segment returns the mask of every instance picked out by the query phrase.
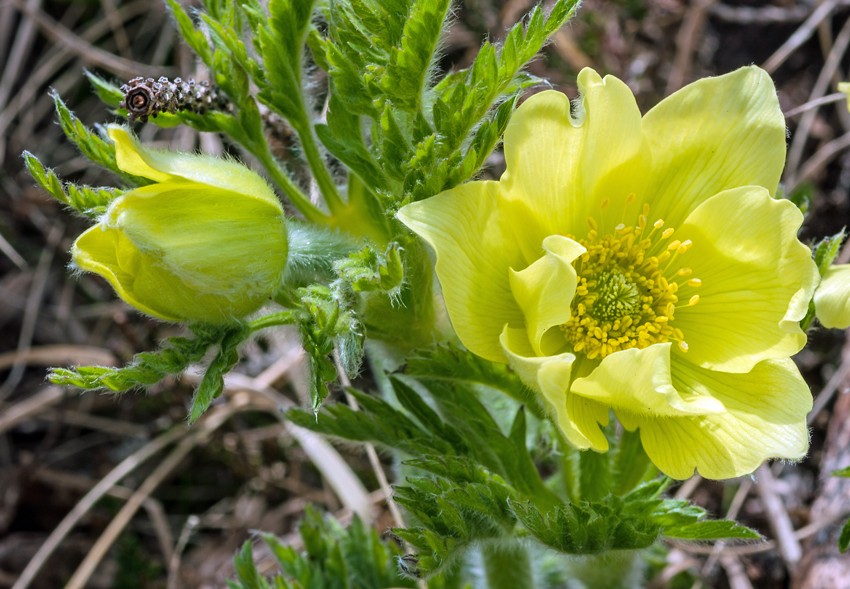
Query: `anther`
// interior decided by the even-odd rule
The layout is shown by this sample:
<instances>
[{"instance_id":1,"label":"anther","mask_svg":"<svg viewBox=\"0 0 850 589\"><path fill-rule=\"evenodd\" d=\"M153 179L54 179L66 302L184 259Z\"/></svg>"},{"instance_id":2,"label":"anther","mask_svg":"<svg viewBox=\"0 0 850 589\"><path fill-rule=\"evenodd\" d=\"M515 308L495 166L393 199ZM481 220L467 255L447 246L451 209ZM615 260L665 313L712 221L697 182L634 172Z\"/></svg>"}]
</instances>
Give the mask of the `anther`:
<instances>
[{"instance_id":1,"label":"anther","mask_svg":"<svg viewBox=\"0 0 850 589\"><path fill-rule=\"evenodd\" d=\"M682 340L683 341L679 341L677 345L682 352L688 352L689 347L687 343L686 342Z\"/></svg>"},{"instance_id":2,"label":"anther","mask_svg":"<svg viewBox=\"0 0 850 589\"><path fill-rule=\"evenodd\" d=\"M692 273L692 269L688 267L682 267L677 271L677 275L682 277L691 275Z\"/></svg>"},{"instance_id":3,"label":"anther","mask_svg":"<svg viewBox=\"0 0 850 589\"><path fill-rule=\"evenodd\" d=\"M665 229L662 233L662 238L665 239L669 238L674 232L675 231L672 227Z\"/></svg>"},{"instance_id":4,"label":"anther","mask_svg":"<svg viewBox=\"0 0 850 589\"><path fill-rule=\"evenodd\" d=\"M701 296L697 295L693 295L689 300L688 302L688 306L692 306L696 305L699 301Z\"/></svg>"},{"instance_id":5,"label":"anther","mask_svg":"<svg viewBox=\"0 0 850 589\"><path fill-rule=\"evenodd\" d=\"M692 287L700 287L702 283L701 279L697 278L692 278L687 281L687 284Z\"/></svg>"}]
</instances>

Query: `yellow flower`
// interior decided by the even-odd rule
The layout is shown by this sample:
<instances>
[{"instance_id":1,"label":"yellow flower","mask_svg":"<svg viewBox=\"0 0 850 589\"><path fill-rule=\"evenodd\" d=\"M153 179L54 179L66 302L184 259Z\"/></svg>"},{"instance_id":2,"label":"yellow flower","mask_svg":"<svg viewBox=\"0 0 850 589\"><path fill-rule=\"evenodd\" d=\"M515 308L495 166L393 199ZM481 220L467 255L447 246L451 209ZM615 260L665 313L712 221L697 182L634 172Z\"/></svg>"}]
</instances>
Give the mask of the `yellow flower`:
<instances>
[{"instance_id":1,"label":"yellow flower","mask_svg":"<svg viewBox=\"0 0 850 589\"><path fill-rule=\"evenodd\" d=\"M270 297L278 286L287 258L287 239L282 206L263 178L239 163L208 156L158 151L144 148L124 127L110 126L107 132L115 144L117 164L125 172L152 180L153 184L132 190L115 199L97 224L86 231L72 244L73 263L82 270L96 273L108 280L120 297L140 311L167 321L184 322L225 323L255 311Z\"/></svg>"},{"instance_id":2,"label":"yellow flower","mask_svg":"<svg viewBox=\"0 0 850 589\"><path fill-rule=\"evenodd\" d=\"M816 314L821 324L828 328L838 328L845 329L850 327L850 265L846 264L831 265L826 271L814 295L814 299Z\"/></svg>"},{"instance_id":3,"label":"yellow flower","mask_svg":"<svg viewBox=\"0 0 850 589\"><path fill-rule=\"evenodd\" d=\"M809 390L790 358L807 342L800 324L819 278L809 250L795 238L803 216L791 202L773 199L785 159L785 125L771 80L765 72L752 66L721 77L701 80L672 95L642 117L631 92L621 80L585 68L578 77L581 99L572 106L565 95L550 90L531 97L517 110L506 131L504 145L507 170L500 180L471 182L401 209L397 217L436 249L436 269L450 318L461 341L470 351L489 360L508 363L527 384L541 393L566 438L580 449L608 450L602 429L612 409L627 430L639 429L646 454L665 474L682 480L697 471L708 478L729 478L751 472L767 457L800 459L809 447L805 416L812 406Z\"/></svg>"}]
</instances>

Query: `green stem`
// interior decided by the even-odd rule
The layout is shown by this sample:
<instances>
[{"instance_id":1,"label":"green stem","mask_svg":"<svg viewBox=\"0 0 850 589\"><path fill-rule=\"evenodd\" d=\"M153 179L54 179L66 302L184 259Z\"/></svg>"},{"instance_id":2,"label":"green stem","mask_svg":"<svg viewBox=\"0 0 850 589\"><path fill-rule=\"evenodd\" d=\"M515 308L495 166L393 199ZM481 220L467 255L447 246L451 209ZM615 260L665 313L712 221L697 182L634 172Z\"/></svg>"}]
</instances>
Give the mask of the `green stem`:
<instances>
[{"instance_id":1,"label":"green stem","mask_svg":"<svg viewBox=\"0 0 850 589\"><path fill-rule=\"evenodd\" d=\"M487 584L487 589L534 589L534 582L529 555L525 547L518 543L501 543L497 544L485 544L481 549Z\"/></svg>"},{"instance_id":2,"label":"green stem","mask_svg":"<svg viewBox=\"0 0 850 589\"><path fill-rule=\"evenodd\" d=\"M338 192L337 187L322 157L310 122L306 118L302 121L291 121L299 139L303 152L321 193L332 215L336 214L345 207Z\"/></svg>"},{"instance_id":3,"label":"green stem","mask_svg":"<svg viewBox=\"0 0 850 589\"><path fill-rule=\"evenodd\" d=\"M251 332L255 332L265 328L296 323L297 319L295 312L290 310L287 310L263 316L248 323L248 327Z\"/></svg>"},{"instance_id":4,"label":"green stem","mask_svg":"<svg viewBox=\"0 0 850 589\"><path fill-rule=\"evenodd\" d=\"M326 225L330 218L316 207L281 168L269 151L268 145L264 142L260 147L250 150L260 161L291 203L302 213L307 220L317 224Z\"/></svg>"},{"instance_id":5,"label":"green stem","mask_svg":"<svg viewBox=\"0 0 850 589\"><path fill-rule=\"evenodd\" d=\"M567 569L571 576L580 581L586 589L636 589L643 586L642 580L645 563L640 550L622 550L620 551L612 551L596 555L574 557L570 559Z\"/></svg>"}]
</instances>

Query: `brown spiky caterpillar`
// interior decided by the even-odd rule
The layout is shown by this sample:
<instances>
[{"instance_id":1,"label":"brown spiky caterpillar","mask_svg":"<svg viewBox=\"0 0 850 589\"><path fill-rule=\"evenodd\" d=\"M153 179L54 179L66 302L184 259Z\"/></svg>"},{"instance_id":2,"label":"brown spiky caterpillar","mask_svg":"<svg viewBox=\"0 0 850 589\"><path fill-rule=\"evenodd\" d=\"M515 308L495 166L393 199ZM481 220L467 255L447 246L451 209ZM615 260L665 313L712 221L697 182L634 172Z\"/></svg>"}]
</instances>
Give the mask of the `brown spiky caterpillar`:
<instances>
[{"instance_id":1,"label":"brown spiky caterpillar","mask_svg":"<svg viewBox=\"0 0 850 589\"><path fill-rule=\"evenodd\" d=\"M161 76L157 81L152 78L136 77L120 87L125 96L120 106L126 108L130 122L138 120L145 122L163 112L170 113L181 111L189 111L202 114L209 110L230 110L231 106L227 98L214 87L205 81L197 82L191 79L187 80L177 77L173 81Z\"/></svg>"}]
</instances>

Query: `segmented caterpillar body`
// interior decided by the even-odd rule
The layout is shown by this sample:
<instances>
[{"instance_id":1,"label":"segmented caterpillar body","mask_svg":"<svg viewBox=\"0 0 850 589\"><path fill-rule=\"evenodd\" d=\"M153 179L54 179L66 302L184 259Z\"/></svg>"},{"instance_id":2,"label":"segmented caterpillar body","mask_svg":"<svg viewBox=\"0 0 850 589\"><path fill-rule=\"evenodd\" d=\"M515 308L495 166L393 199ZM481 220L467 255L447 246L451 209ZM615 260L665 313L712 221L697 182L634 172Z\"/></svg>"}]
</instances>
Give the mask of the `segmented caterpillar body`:
<instances>
[{"instance_id":1,"label":"segmented caterpillar body","mask_svg":"<svg viewBox=\"0 0 850 589\"><path fill-rule=\"evenodd\" d=\"M205 81L184 80L178 77L172 81L165 77L159 79L136 77L120 87L125 96L120 106L127 110L130 123L139 120L145 122L163 112L191 111L202 114L208 110L229 110L231 106L226 97Z\"/></svg>"},{"instance_id":2,"label":"segmented caterpillar body","mask_svg":"<svg viewBox=\"0 0 850 589\"><path fill-rule=\"evenodd\" d=\"M125 94L119 106L126 109L130 123L138 121L147 122L149 118L155 118L161 113L174 113L182 111L189 111L199 114L212 110L234 112L234 106L225 95L216 88L205 81L196 82L192 79L184 80L178 77L173 80L163 77L157 79L137 77L130 80L119 89ZM293 144L293 133L284 120L262 103L257 106L263 121L265 132L273 153L281 159L290 159L289 151Z\"/></svg>"}]
</instances>

